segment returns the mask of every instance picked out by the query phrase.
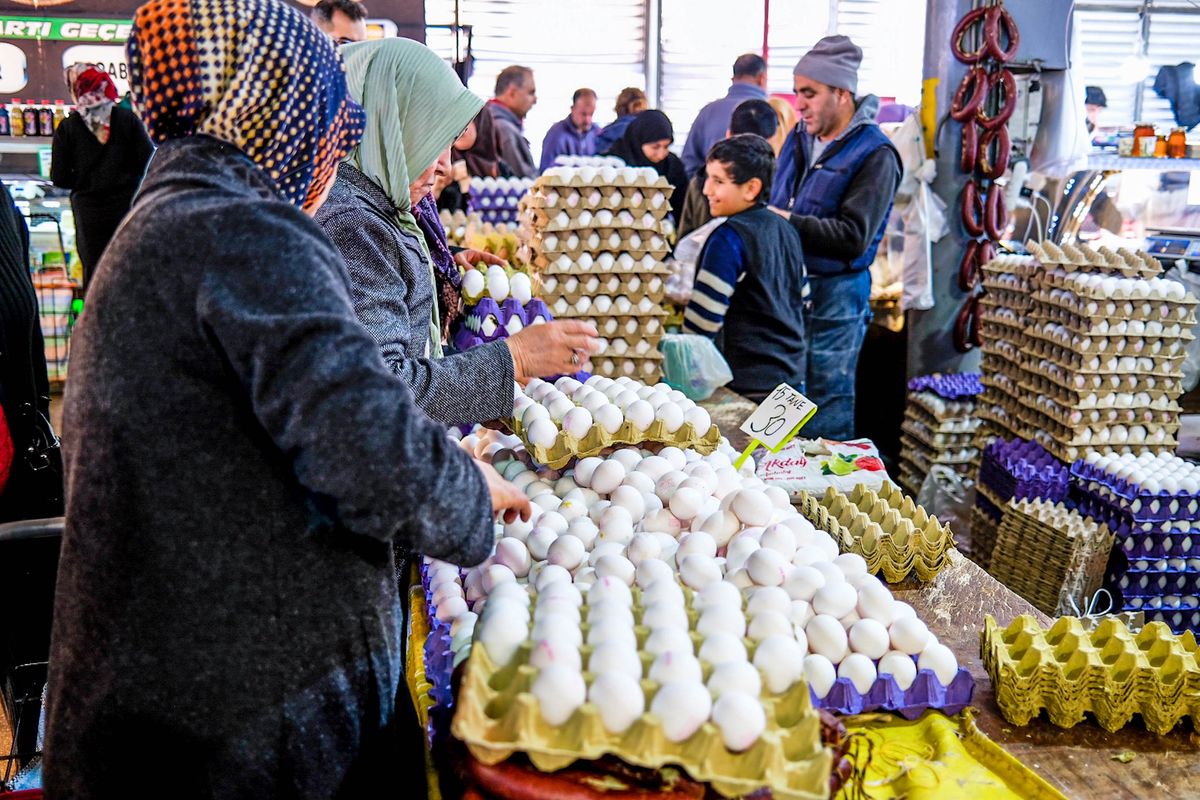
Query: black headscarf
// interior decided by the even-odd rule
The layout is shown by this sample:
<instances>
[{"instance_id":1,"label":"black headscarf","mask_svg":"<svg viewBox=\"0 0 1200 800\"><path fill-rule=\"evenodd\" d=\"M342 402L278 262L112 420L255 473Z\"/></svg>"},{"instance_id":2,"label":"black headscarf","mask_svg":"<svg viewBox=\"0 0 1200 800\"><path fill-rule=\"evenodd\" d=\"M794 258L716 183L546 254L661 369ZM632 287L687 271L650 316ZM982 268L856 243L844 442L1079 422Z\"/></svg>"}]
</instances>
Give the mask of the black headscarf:
<instances>
[{"instance_id":1,"label":"black headscarf","mask_svg":"<svg viewBox=\"0 0 1200 800\"><path fill-rule=\"evenodd\" d=\"M676 224L680 218L688 182L685 168L680 158L671 152L660 162L649 161L642 149L642 145L663 140L675 141L672 123L664 113L654 108L639 113L629 125L622 136L605 154L619 157L629 166L654 168L658 174L667 178L674 188L671 200L672 213Z\"/></svg>"}]
</instances>

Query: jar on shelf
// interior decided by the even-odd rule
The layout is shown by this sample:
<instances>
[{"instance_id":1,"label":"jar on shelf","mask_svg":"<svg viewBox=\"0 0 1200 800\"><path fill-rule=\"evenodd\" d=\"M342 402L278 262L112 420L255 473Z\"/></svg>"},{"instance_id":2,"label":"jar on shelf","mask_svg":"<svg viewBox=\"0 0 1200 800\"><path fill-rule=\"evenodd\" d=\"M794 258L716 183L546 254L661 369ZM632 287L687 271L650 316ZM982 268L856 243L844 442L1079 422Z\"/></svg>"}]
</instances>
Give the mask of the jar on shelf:
<instances>
[{"instance_id":1,"label":"jar on shelf","mask_svg":"<svg viewBox=\"0 0 1200 800\"><path fill-rule=\"evenodd\" d=\"M1166 155L1171 158L1186 158L1188 149L1187 145L1185 129L1181 127L1176 127L1171 132L1167 139L1166 150Z\"/></svg>"},{"instance_id":2,"label":"jar on shelf","mask_svg":"<svg viewBox=\"0 0 1200 800\"><path fill-rule=\"evenodd\" d=\"M1167 137L1163 135L1158 135L1156 139L1154 154L1154 158L1163 158L1167 157Z\"/></svg>"},{"instance_id":3,"label":"jar on shelf","mask_svg":"<svg viewBox=\"0 0 1200 800\"><path fill-rule=\"evenodd\" d=\"M1136 124L1134 132L1134 143L1133 156L1138 157L1153 157L1157 143L1157 134L1154 125L1146 122L1141 122Z\"/></svg>"}]
</instances>

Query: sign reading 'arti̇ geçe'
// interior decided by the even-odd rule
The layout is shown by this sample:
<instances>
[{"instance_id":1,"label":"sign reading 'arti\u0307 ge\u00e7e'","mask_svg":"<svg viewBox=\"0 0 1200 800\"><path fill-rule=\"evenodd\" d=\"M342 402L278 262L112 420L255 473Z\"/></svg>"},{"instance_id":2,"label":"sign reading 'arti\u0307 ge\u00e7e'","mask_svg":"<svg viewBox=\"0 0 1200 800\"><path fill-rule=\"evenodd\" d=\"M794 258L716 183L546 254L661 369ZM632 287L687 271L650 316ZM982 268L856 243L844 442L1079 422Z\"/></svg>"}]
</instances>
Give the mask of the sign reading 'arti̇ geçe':
<instances>
[{"instance_id":1,"label":"sign reading 'arti\u0307 ge\u00e7e'","mask_svg":"<svg viewBox=\"0 0 1200 800\"><path fill-rule=\"evenodd\" d=\"M132 25L130 21L86 19L0 16L0 38L13 39L39 39L63 41L98 42L124 42L130 34Z\"/></svg>"}]
</instances>

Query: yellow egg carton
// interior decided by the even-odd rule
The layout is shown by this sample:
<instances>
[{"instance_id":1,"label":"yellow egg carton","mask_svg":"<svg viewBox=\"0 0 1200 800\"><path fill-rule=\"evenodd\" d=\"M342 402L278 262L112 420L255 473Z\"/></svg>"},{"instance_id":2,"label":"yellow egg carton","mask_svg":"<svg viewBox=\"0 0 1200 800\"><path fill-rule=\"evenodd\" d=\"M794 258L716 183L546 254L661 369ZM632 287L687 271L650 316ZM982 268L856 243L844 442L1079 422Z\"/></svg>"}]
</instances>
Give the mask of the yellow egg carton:
<instances>
[{"instance_id":1,"label":"yellow egg carton","mask_svg":"<svg viewBox=\"0 0 1200 800\"><path fill-rule=\"evenodd\" d=\"M1162 273L1161 262L1142 251L1119 250L1115 251L1103 246L1095 249L1085 245L1058 245L1052 242L1031 242L1026 242L1026 249L1038 263L1046 267L1058 266L1068 272L1091 271L1128 277L1152 278Z\"/></svg>"},{"instance_id":2,"label":"yellow egg carton","mask_svg":"<svg viewBox=\"0 0 1200 800\"><path fill-rule=\"evenodd\" d=\"M580 313L586 313L586 308L581 311L578 307L579 301L586 297L586 307L590 308L599 297L608 297L606 304L595 313L605 316L610 314L625 315L646 314L638 308L642 298L648 298L651 304L659 305L665 295L665 283L662 275L655 274L647 275L611 273L607 275L597 274L585 276L546 276L543 281L543 299L551 309L555 309L558 299L564 299ZM631 302L633 307L623 310L614 305L621 296ZM566 309L562 309L562 314L571 313Z\"/></svg>"},{"instance_id":3,"label":"yellow egg carton","mask_svg":"<svg viewBox=\"0 0 1200 800\"><path fill-rule=\"evenodd\" d=\"M947 551L955 545L950 531L934 517L930 517L895 485L886 481L878 493L859 484L849 496L830 487L820 500L801 492L799 509L812 524L834 536L843 552L854 552L863 557L871 574L882 574L887 583L899 583L912 572L922 581L932 581L945 563Z\"/></svg>"},{"instance_id":4,"label":"yellow egg carton","mask_svg":"<svg viewBox=\"0 0 1200 800\"><path fill-rule=\"evenodd\" d=\"M1005 629L987 614L981 636L981 656L996 692L997 702L1004 717L1012 724L1025 726L1044 709L1051 723L1064 728L1075 727L1089 712L1108 731L1120 730L1139 713L1147 729L1160 736L1170 732L1187 715L1195 728L1200 711L1200 658L1193 633L1173 634L1164 622L1150 622L1135 634L1119 618L1105 617L1090 632L1077 617L1062 617L1046 630L1031 616L1019 616Z\"/></svg>"},{"instance_id":5,"label":"yellow egg carton","mask_svg":"<svg viewBox=\"0 0 1200 800\"><path fill-rule=\"evenodd\" d=\"M525 444L527 450L537 463L553 469L561 469L574 459L598 455L611 447L619 445L638 445L653 443L693 449L702 454L709 454L717 448L721 435L717 425L711 425L707 431L699 431L690 423L685 423L673 433L669 433L664 422L656 419L647 429L636 428L628 419L612 434L595 422L583 437L577 438L563 431L560 424L556 440L549 446L535 445L529 441L526 430L519 419L511 418L505 422L513 434L519 436Z\"/></svg>"},{"instance_id":6,"label":"yellow egg carton","mask_svg":"<svg viewBox=\"0 0 1200 800\"><path fill-rule=\"evenodd\" d=\"M1079 605L1100 588L1106 563L1114 541L1114 534L1108 527L1063 505L1039 499L1010 500L1004 507L1004 513L990 559L989 573L1045 613L1055 616L1070 607L1070 599Z\"/></svg>"},{"instance_id":7,"label":"yellow egg carton","mask_svg":"<svg viewBox=\"0 0 1200 800\"><path fill-rule=\"evenodd\" d=\"M670 191L674 188L666 179L651 168L577 167L551 167L532 183L531 191L544 191L552 188L607 187L621 187L654 188Z\"/></svg>"},{"instance_id":8,"label":"yellow egg carton","mask_svg":"<svg viewBox=\"0 0 1200 800\"><path fill-rule=\"evenodd\" d=\"M539 702L529 690L538 671L528 664L530 644L522 645L511 663L502 668L493 663L482 643L474 643L458 693L451 731L481 763L496 764L516 753L525 754L537 769L549 772L563 768L576 761L614 756L630 764L653 769L675 764L725 797L738 798L766 787L778 800L814 800L827 797L832 755L822 746L820 718L812 708L808 685L800 680L782 694L760 696L767 720L766 730L748 750L738 753L727 750L714 723L706 721L689 739L673 743L663 733L661 721L647 710L623 734L612 734L605 728L595 705L589 702L576 709L564 724L553 727L542 718ZM645 678L641 682L648 709L659 686ZM590 685L592 676L585 671L584 680ZM580 648L586 659L591 647ZM642 653L644 668L649 657Z\"/></svg>"}]
</instances>

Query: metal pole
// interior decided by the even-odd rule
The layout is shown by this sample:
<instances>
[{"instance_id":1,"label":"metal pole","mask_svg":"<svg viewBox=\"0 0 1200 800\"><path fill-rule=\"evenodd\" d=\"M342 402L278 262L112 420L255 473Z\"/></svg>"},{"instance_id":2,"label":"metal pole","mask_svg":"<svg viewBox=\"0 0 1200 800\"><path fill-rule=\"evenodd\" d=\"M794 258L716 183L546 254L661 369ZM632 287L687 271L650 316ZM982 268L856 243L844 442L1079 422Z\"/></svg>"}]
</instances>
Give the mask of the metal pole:
<instances>
[{"instance_id":1,"label":"metal pole","mask_svg":"<svg viewBox=\"0 0 1200 800\"><path fill-rule=\"evenodd\" d=\"M769 61L769 56L770 0L763 0L764 21L763 26L762 57L765 61Z\"/></svg>"},{"instance_id":2,"label":"metal pole","mask_svg":"<svg viewBox=\"0 0 1200 800\"><path fill-rule=\"evenodd\" d=\"M1139 9L1139 17L1140 55L1144 57L1148 56L1148 42L1150 31L1150 10L1151 0L1142 0ZM1141 120L1144 102L1145 75L1139 75L1138 80L1134 88L1134 121Z\"/></svg>"},{"instance_id":3,"label":"metal pole","mask_svg":"<svg viewBox=\"0 0 1200 800\"><path fill-rule=\"evenodd\" d=\"M646 78L647 96L651 102L653 107L657 108L661 106L661 54L662 44L661 40L662 14L661 0L647 0L645 22L645 47L644 70Z\"/></svg>"}]
</instances>

